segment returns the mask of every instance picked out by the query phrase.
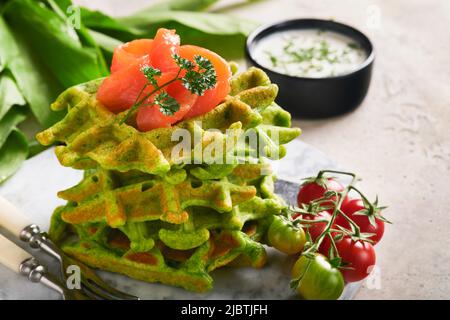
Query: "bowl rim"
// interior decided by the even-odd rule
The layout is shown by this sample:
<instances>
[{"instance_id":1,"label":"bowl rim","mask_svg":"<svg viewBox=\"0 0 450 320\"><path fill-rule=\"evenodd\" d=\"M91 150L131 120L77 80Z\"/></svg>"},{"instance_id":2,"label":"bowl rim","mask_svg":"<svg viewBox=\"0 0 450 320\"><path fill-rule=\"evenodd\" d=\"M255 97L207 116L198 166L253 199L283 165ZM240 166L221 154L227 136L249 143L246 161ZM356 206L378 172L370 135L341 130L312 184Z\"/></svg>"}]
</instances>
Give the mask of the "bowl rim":
<instances>
[{"instance_id":1,"label":"bowl rim","mask_svg":"<svg viewBox=\"0 0 450 320\"><path fill-rule=\"evenodd\" d=\"M306 18L297 18L295 19L290 19L280 20L276 22L262 25L256 29L247 37L245 47L245 53L247 57L252 63L252 64L261 69L267 70L278 76L285 77L291 79L317 81L326 80L335 80L342 79L353 76L355 74L365 69L371 65L375 58L375 49L371 40L364 33L353 27L347 24L330 19ZM335 76L319 77L306 77L289 75L273 70L258 63L252 55L252 50L250 49L258 36L265 32L269 34L276 32L276 29L284 26L288 26L292 25L292 29L300 29L294 26L299 23L325 23L328 25L335 25L348 30L356 34L369 44L368 56L359 66L359 67L347 73ZM342 32L328 28L327 30L342 34ZM352 38L352 35L344 34L346 36ZM268 31L273 28L275 31ZM308 28L301 28L304 29Z\"/></svg>"}]
</instances>

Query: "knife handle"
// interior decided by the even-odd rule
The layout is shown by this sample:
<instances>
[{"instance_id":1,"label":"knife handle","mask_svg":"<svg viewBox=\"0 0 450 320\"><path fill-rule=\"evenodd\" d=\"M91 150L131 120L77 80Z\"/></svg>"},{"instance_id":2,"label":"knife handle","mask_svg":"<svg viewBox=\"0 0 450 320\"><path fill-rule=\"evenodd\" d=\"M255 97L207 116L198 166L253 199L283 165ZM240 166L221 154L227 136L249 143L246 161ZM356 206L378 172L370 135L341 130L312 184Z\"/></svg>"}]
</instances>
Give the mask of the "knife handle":
<instances>
[{"instance_id":1,"label":"knife handle","mask_svg":"<svg viewBox=\"0 0 450 320\"><path fill-rule=\"evenodd\" d=\"M17 208L7 200L0 196L0 226L6 229L12 233L16 236L19 236L22 230L33 223Z\"/></svg>"},{"instance_id":2,"label":"knife handle","mask_svg":"<svg viewBox=\"0 0 450 320\"><path fill-rule=\"evenodd\" d=\"M0 263L4 265L11 270L17 273L20 273L20 267L23 262L33 257L27 252L5 237L0 234Z\"/></svg>"}]
</instances>

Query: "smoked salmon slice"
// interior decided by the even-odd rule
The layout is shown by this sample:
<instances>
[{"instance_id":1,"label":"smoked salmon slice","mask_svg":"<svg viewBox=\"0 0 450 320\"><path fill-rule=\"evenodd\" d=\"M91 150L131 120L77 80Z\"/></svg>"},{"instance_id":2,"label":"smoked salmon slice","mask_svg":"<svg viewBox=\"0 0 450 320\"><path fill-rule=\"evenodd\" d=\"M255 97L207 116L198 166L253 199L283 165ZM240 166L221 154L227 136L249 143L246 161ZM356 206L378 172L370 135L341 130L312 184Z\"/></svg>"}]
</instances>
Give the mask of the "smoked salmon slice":
<instances>
[{"instance_id":1,"label":"smoked salmon slice","mask_svg":"<svg viewBox=\"0 0 450 320\"><path fill-rule=\"evenodd\" d=\"M174 54L178 54L178 50L180 45L180 38L175 32L175 30L171 30L160 28L157 32L154 39L152 53L151 51L150 57L151 65L156 68L164 72L177 70L180 69L172 57Z\"/></svg>"},{"instance_id":2,"label":"smoked salmon slice","mask_svg":"<svg viewBox=\"0 0 450 320\"><path fill-rule=\"evenodd\" d=\"M111 66L111 73L115 73L117 71L134 63L139 59L143 59L145 56L149 56L153 46L153 39L137 39L123 44L118 46L114 51Z\"/></svg>"},{"instance_id":3,"label":"smoked salmon slice","mask_svg":"<svg viewBox=\"0 0 450 320\"><path fill-rule=\"evenodd\" d=\"M179 55L184 58L194 62L194 55L200 55L210 60L214 67L217 77L217 82L215 87L206 91L203 96L199 96L195 104L185 116L186 119L194 117L208 112L215 108L219 103L223 101L230 91L230 79L232 75L229 65L224 59L217 54L207 49L192 45L184 45L179 47Z\"/></svg>"},{"instance_id":4,"label":"smoked salmon slice","mask_svg":"<svg viewBox=\"0 0 450 320\"><path fill-rule=\"evenodd\" d=\"M171 116L162 114L157 106L146 106L139 109L136 120L139 131L148 131L156 128L167 127L181 120L195 103L198 98L198 96L189 92L188 90L183 87L180 81L177 81L167 87L166 91L169 95L177 100L181 108ZM149 99L149 103L153 101L154 95Z\"/></svg>"},{"instance_id":5,"label":"smoked salmon slice","mask_svg":"<svg viewBox=\"0 0 450 320\"><path fill-rule=\"evenodd\" d=\"M139 107L136 117L137 126L139 130L146 131L162 127L169 127L176 122L203 114L215 108L229 94L230 86L231 71L227 62L217 54L205 48L189 45L180 46L180 39L174 30L161 28L157 32L154 39L139 39L118 46L114 51L111 67L111 75L104 80L97 93L97 99L112 112L119 113L131 108L136 103L137 97L141 94L139 100L148 95L143 104ZM155 77L159 87L178 76L182 77L186 71L178 73L180 69L173 57L174 53L193 62L195 56L199 55L207 59L213 64L216 74L217 83L213 88L208 90L201 96L197 96L185 88L180 80L174 81L157 92L142 72L143 66L150 66L160 70L162 74ZM172 115L167 115L161 112L158 105L154 104L155 96L164 91L177 101L181 108Z\"/></svg>"}]
</instances>

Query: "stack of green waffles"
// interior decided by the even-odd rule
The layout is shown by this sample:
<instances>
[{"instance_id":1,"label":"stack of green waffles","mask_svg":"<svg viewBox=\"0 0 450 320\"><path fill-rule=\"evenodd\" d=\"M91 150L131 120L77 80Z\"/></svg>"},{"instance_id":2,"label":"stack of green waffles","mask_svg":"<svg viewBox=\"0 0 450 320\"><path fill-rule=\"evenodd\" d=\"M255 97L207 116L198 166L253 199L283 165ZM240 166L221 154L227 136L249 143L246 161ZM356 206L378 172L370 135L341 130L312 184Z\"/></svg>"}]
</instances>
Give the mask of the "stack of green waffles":
<instances>
[{"instance_id":1,"label":"stack of green waffles","mask_svg":"<svg viewBox=\"0 0 450 320\"><path fill-rule=\"evenodd\" d=\"M142 280L163 283L201 292L212 288L212 279L208 272L225 265L262 267L267 259L263 244L268 226L274 215L279 214L287 205L274 192L274 179L267 158L277 159L286 153L283 145L299 135L300 129L290 127L290 114L274 103L278 89L261 70L252 68L232 77L231 92L224 102L211 111L199 117L183 121L171 127L142 132L135 129L132 122L120 124L121 114L111 113L96 100L96 93L101 79L71 88L62 93L52 106L54 110L69 109L65 118L50 128L38 134L38 140L45 145L57 143L56 154L62 165L84 170L84 177L80 183L57 194L68 203L55 209L49 235L68 254L93 267L120 273ZM181 131L191 137L189 150L178 151L180 141L176 138ZM213 147L223 146L224 153L218 154ZM249 141L257 137L258 151ZM238 138L230 145L231 131Z\"/></svg>"}]
</instances>

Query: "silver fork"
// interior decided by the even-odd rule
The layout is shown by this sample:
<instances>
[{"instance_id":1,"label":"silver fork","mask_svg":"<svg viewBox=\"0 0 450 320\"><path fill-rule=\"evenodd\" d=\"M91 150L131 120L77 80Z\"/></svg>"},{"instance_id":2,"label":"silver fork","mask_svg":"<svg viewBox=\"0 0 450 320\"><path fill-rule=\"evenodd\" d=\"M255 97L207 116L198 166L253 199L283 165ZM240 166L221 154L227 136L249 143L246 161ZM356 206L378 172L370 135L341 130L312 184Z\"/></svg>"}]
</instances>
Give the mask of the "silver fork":
<instances>
[{"instance_id":1,"label":"silver fork","mask_svg":"<svg viewBox=\"0 0 450 320\"><path fill-rule=\"evenodd\" d=\"M80 300L89 299L90 297L84 294L83 290L72 289L74 290L69 289L65 286L61 282L48 272L46 267L24 250L8 239L0 234L0 264L2 264L13 271L27 277L29 281L36 283L41 283L61 294L64 300Z\"/></svg>"},{"instance_id":2,"label":"silver fork","mask_svg":"<svg viewBox=\"0 0 450 320\"><path fill-rule=\"evenodd\" d=\"M29 219L14 206L4 198L0 197L0 225L25 242L29 244L32 249L39 249L56 259L59 263L60 278L64 280L60 282L49 276L44 267L34 260L34 268L29 270L30 262L21 271L24 275L28 271L36 269L45 276L38 279L43 279L45 284L58 291L63 295L75 298L85 296L91 299L120 300L138 300L138 297L122 292L112 287L105 282L92 270L84 264L68 256L63 252L50 240L45 232L41 232L37 225L30 223ZM68 276L66 272L69 266L78 266L80 270L80 283L81 287L79 292L74 291L73 293L66 287ZM39 272L34 271L37 276ZM25 263L25 258L21 265Z\"/></svg>"},{"instance_id":3,"label":"silver fork","mask_svg":"<svg viewBox=\"0 0 450 320\"><path fill-rule=\"evenodd\" d=\"M91 269L79 261L68 256L61 250L50 240L45 232L41 232L39 227L35 224L31 224L20 231L19 237L22 241L26 242L34 249L39 249L57 259L60 266L60 275L66 283L68 277L66 272L69 266L77 265L80 269L80 283L83 291L92 299L121 300L137 300L137 297L120 291L112 287L105 282Z\"/></svg>"}]
</instances>

